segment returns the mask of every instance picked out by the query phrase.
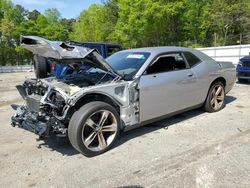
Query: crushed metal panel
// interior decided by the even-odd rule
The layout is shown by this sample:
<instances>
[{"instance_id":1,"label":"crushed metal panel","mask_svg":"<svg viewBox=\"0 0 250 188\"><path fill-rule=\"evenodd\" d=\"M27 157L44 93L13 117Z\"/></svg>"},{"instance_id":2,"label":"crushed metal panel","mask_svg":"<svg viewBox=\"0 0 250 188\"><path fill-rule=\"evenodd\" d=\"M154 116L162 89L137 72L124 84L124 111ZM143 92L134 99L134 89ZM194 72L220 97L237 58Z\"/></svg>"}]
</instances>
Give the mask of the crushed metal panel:
<instances>
[{"instance_id":1,"label":"crushed metal panel","mask_svg":"<svg viewBox=\"0 0 250 188\"><path fill-rule=\"evenodd\" d=\"M78 59L82 59L86 57L89 54L95 50L87 48L76 46L66 45L65 43L57 41L51 41L40 37L34 36L22 36L21 39L21 46L22 46L33 53L41 56L46 57L57 59L73 59L71 58Z\"/></svg>"},{"instance_id":2,"label":"crushed metal panel","mask_svg":"<svg viewBox=\"0 0 250 188\"><path fill-rule=\"evenodd\" d=\"M95 65L92 67L97 67L107 72L111 72L111 73L116 75L119 76L119 74L114 70L112 68L103 58L97 51L96 49L90 49L85 47L79 46L75 46L67 44L63 42L57 41L52 41L36 36L21 36L21 46L22 46L33 53L44 57L51 58L58 60L62 60L65 63L75 63L74 59L75 60L82 60L86 58L91 59L91 64Z\"/></svg>"}]
</instances>

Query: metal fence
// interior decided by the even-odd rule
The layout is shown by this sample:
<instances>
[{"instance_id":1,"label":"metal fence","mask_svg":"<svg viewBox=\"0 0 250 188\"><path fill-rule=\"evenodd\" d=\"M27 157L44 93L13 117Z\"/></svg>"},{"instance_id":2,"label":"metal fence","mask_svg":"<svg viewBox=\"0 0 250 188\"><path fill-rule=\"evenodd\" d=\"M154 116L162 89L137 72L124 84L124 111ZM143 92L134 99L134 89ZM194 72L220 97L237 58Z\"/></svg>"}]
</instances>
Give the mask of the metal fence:
<instances>
[{"instance_id":1,"label":"metal fence","mask_svg":"<svg viewBox=\"0 0 250 188\"><path fill-rule=\"evenodd\" d=\"M0 73L6 73L21 72L29 72L34 71L34 66L32 65L20 65L18 66L0 66Z\"/></svg>"},{"instance_id":2,"label":"metal fence","mask_svg":"<svg viewBox=\"0 0 250 188\"><path fill-rule=\"evenodd\" d=\"M247 55L249 55L250 51L250 45L236 45L232 46L224 46L216 47L202 48L198 48L198 50L199 50L211 57L217 61L228 61L232 62L236 65L239 61L239 59Z\"/></svg>"}]
</instances>

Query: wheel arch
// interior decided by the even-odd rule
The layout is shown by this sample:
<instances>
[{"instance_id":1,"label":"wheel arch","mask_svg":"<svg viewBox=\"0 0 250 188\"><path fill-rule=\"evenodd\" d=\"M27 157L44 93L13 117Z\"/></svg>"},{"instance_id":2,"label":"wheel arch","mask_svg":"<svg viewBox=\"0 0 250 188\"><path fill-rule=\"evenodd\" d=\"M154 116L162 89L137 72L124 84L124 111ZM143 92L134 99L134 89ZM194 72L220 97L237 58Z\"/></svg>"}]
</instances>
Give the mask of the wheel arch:
<instances>
[{"instance_id":1,"label":"wheel arch","mask_svg":"<svg viewBox=\"0 0 250 188\"><path fill-rule=\"evenodd\" d=\"M106 94L102 93L94 92L96 93L89 93L83 96L77 100L74 106L74 109L77 110L83 106L84 105L90 102L99 101L104 102L111 105L112 106L117 110L118 114L120 114L120 110L121 104L116 100L112 97Z\"/></svg>"},{"instance_id":2,"label":"wheel arch","mask_svg":"<svg viewBox=\"0 0 250 188\"><path fill-rule=\"evenodd\" d=\"M210 90L214 83L218 82L218 81L222 83L224 86L225 88L226 86L227 82L226 84L226 79L225 78L221 76L222 77L218 77L212 81L206 93L206 97L204 101L204 103L207 98Z\"/></svg>"},{"instance_id":3,"label":"wheel arch","mask_svg":"<svg viewBox=\"0 0 250 188\"><path fill-rule=\"evenodd\" d=\"M210 85L210 89L211 88L213 84L219 81L220 82L224 85L225 88L227 83L225 78L221 76L222 77L219 77L214 80L213 81Z\"/></svg>"}]
</instances>

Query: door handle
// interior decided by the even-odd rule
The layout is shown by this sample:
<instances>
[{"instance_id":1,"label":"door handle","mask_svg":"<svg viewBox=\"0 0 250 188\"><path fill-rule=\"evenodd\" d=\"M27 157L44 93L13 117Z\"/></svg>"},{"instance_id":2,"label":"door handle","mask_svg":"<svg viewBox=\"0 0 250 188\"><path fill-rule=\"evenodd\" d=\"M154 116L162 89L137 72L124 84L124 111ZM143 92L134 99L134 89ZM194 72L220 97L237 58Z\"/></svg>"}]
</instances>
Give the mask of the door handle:
<instances>
[{"instance_id":1,"label":"door handle","mask_svg":"<svg viewBox=\"0 0 250 188\"><path fill-rule=\"evenodd\" d=\"M186 75L189 77L193 77L193 73L190 73Z\"/></svg>"}]
</instances>

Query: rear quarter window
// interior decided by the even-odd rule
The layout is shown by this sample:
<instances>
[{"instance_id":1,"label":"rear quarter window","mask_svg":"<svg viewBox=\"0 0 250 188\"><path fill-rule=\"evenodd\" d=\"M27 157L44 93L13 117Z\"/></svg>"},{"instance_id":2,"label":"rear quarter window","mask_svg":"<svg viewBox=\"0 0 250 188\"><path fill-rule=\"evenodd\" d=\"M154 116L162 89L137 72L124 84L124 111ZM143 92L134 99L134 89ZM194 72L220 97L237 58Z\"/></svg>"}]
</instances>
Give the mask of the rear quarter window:
<instances>
[{"instance_id":1,"label":"rear quarter window","mask_svg":"<svg viewBox=\"0 0 250 188\"><path fill-rule=\"evenodd\" d=\"M183 52L184 55L187 61L190 66L191 67L193 67L202 61L196 56L190 52Z\"/></svg>"}]
</instances>

